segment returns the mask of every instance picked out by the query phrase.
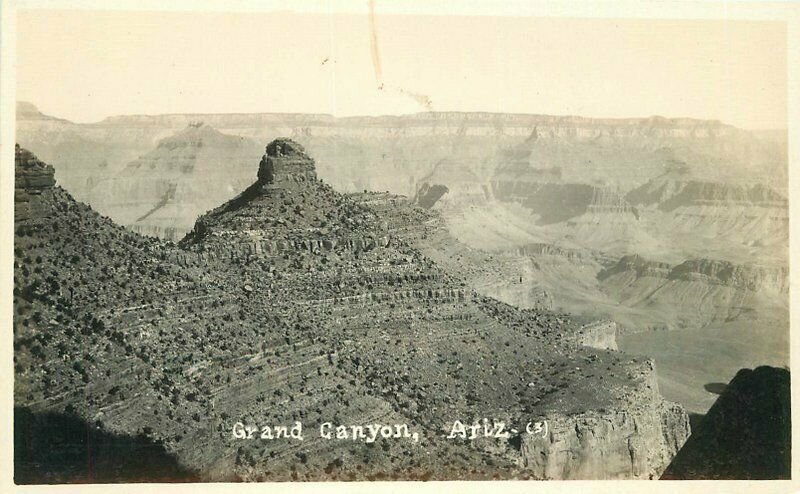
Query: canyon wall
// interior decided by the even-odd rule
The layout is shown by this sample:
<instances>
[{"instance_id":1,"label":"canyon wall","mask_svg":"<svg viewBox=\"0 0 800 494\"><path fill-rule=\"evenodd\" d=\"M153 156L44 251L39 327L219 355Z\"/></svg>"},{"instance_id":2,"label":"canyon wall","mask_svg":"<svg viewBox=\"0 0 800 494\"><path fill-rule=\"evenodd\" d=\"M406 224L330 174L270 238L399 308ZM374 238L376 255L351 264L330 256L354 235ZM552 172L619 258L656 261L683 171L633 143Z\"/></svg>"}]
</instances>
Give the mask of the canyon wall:
<instances>
[{"instance_id":1,"label":"canyon wall","mask_svg":"<svg viewBox=\"0 0 800 494\"><path fill-rule=\"evenodd\" d=\"M645 405L633 405L629 407L593 411L571 416L554 412L545 415L549 429L544 437L526 436L522 442L521 455L523 464L538 477L549 479L657 479L690 435L690 427L687 415L678 405L661 400L658 394L653 361L646 361L641 372L646 375L647 384L642 392L652 395L639 401Z\"/></svg>"}]
</instances>

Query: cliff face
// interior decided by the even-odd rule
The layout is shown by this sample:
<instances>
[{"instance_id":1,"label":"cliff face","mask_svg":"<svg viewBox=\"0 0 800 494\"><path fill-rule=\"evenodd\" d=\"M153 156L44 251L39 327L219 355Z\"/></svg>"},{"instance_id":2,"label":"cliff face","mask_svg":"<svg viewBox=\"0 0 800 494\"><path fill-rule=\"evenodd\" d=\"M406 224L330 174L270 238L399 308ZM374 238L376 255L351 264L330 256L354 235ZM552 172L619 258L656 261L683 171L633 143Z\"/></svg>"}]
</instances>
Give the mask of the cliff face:
<instances>
[{"instance_id":1,"label":"cliff face","mask_svg":"<svg viewBox=\"0 0 800 494\"><path fill-rule=\"evenodd\" d=\"M788 293L789 286L788 269L781 267L749 266L736 265L726 261L696 259L686 261L670 270L669 279L678 280L701 280L711 284L736 287L754 291L764 289L781 293Z\"/></svg>"},{"instance_id":2,"label":"cliff face","mask_svg":"<svg viewBox=\"0 0 800 494\"><path fill-rule=\"evenodd\" d=\"M714 251L713 256L739 264L745 263L754 258L773 264L784 264L787 253L789 216L785 181L772 183L767 179L758 179L754 176L743 175L731 180L705 180L687 173L669 173L651 180L626 194L626 200L635 206L641 218L649 225L647 229L653 231L671 232L677 243L689 243L688 236L703 240L707 246L704 253L699 249L690 255L698 257L711 257L709 252Z\"/></svg>"},{"instance_id":3,"label":"cliff face","mask_svg":"<svg viewBox=\"0 0 800 494\"><path fill-rule=\"evenodd\" d=\"M597 274L599 280L604 281L624 273L632 273L639 278L651 277L674 281L700 282L712 285L716 285L752 291L764 290L787 293L788 289L788 272L786 268L751 265L737 265L730 262L710 259L691 259L674 266L667 263L647 260L637 255L624 256L613 266Z\"/></svg>"},{"instance_id":4,"label":"cliff face","mask_svg":"<svg viewBox=\"0 0 800 494\"><path fill-rule=\"evenodd\" d=\"M728 184L716 182L704 182L695 180L658 178L649 181L640 187L629 192L626 197L633 205L654 206L663 211L673 211L680 207L703 206L722 206L740 204L755 207L785 209L788 205L785 197L768 186L759 183L751 184Z\"/></svg>"},{"instance_id":5,"label":"cliff face","mask_svg":"<svg viewBox=\"0 0 800 494\"><path fill-rule=\"evenodd\" d=\"M632 220L636 219L638 213L627 201L612 190L587 184L571 183L527 182L518 178L513 180L493 182L493 196L501 200L518 202L539 216L538 224L545 225L564 222L583 215L610 213Z\"/></svg>"},{"instance_id":6,"label":"cliff face","mask_svg":"<svg viewBox=\"0 0 800 494\"><path fill-rule=\"evenodd\" d=\"M286 184L293 182L316 181L317 177L313 160L306 154L304 149L297 143L286 140L275 140L267 146L266 153L262 158L257 175L259 183L264 185L276 183L281 184Z\"/></svg>"},{"instance_id":7,"label":"cliff face","mask_svg":"<svg viewBox=\"0 0 800 494\"><path fill-rule=\"evenodd\" d=\"M656 479L690 434L688 418L683 409L672 403L664 402L650 407L608 411L602 414L577 416L549 415L547 421L551 430L546 438L526 438L522 444L522 462L537 478L552 479Z\"/></svg>"},{"instance_id":8,"label":"cliff face","mask_svg":"<svg viewBox=\"0 0 800 494\"><path fill-rule=\"evenodd\" d=\"M629 272L634 272L636 276L643 277L647 276L654 277L668 278L670 273L671 267L668 263L647 260L638 255L628 255L621 258L614 266L599 273L597 276L601 281L620 273Z\"/></svg>"},{"instance_id":9,"label":"cliff face","mask_svg":"<svg viewBox=\"0 0 800 494\"><path fill-rule=\"evenodd\" d=\"M675 265L645 259L639 256L627 256L597 274L598 286L603 292L615 297L625 306L641 310L643 316L638 324L631 324L631 328L659 327L659 323L668 329L696 328L736 321L781 319L788 309L788 269L781 267L742 265L711 259L691 259ZM646 323L646 314L650 314L650 323Z\"/></svg>"},{"instance_id":10,"label":"cliff face","mask_svg":"<svg viewBox=\"0 0 800 494\"><path fill-rule=\"evenodd\" d=\"M582 343L588 347L605 349L618 350L616 339L618 330L616 322L608 320L600 320L585 325L581 327L580 332L582 336Z\"/></svg>"},{"instance_id":11,"label":"cliff face","mask_svg":"<svg viewBox=\"0 0 800 494\"><path fill-rule=\"evenodd\" d=\"M412 202L426 209L432 208L437 202L437 201L450 191L446 186L436 184L432 185L424 181L420 188L417 192Z\"/></svg>"},{"instance_id":12,"label":"cliff face","mask_svg":"<svg viewBox=\"0 0 800 494\"><path fill-rule=\"evenodd\" d=\"M46 214L17 221L15 268L15 404L36 414L63 413L118 435L139 436L162 446L179 465L207 480L235 479L256 480L404 478L579 477L605 475L588 456L564 466L560 455L545 464L521 457L522 445L511 440L465 442L442 439L450 420L489 416L522 427L532 417L549 417L558 431L562 422L615 410L614 429L637 410L661 407L646 366L611 350L586 348L581 324L562 314L517 309L475 293L412 246L421 210L394 208L390 201L374 208L341 195L313 177L313 161L293 142L279 141L268 146L260 179L235 198L204 216L180 247L132 234L101 217L55 186L40 194ZM419 434L419 444L395 439L369 443L316 438L319 425L330 420L337 424L406 424ZM685 437L679 421L663 421L658 434L642 433L629 476L658 470L672 449L661 437ZM240 441L230 435L235 422L305 424L307 441ZM631 460L628 438L608 433L607 461L620 465ZM19 152L18 167L33 161Z\"/></svg>"},{"instance_id":13,"label":"cliff face","mask_svg":"<svg viewBox=\"0 0 800 494\"><path fill-rule=\"evenodd\" d=\"M640 384L624 397L626 404L569 414L563 412L563 408L577 407L580 411L580 402L558 403L559 411L554 404L544 407L548 428L541 436L533 435L523 436L520 453L522 462L536 477L550 479L657 479L690 434L689 418L680 406L665 401L659 396L654 363L651 359L639 363L635 359L629 363L635 364L629 375Z\"/></svg>"}]
</instances>

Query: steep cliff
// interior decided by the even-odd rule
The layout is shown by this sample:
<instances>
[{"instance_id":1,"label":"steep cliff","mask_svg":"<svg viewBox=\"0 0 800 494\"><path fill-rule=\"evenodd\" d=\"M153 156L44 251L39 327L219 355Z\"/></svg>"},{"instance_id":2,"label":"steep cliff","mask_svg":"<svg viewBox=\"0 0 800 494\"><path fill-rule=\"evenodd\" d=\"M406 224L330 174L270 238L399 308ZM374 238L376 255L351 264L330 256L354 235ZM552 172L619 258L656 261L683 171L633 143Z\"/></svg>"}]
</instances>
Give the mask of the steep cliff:
<instances>
[{"instance_id":1,"label":"steep cliff","mask_svg":"<svg viewBox=\"0 0 800 494\"><path fill-rule=\"evenodd\" d=\"M626 200L609 188L580 183L527 182L521 177L511 180L497 180L493 182L493 195L501 200L518 202L538 216L537 224L544 225L564 222L583 215L609 213L616 214L631 220L637 219L638 213Z\"/></svg>"},{"instance_id":2,"label":"steep cliff","mask_svg":"<svg viewBox=\"0 0 800 494\"><path fill-rule=\"evenodd\" d=\"M544 437L527 436L522 440L521 454L524 465L538 477L550 479L580 479L585 478L608 479L657 479L691 433L688 418L680 406L661 400L658 394L653 361L647 361L642 363L635 376L648 384L637 390L639 394L627 397L629 405L585 412L571 415L555 410L548 411L545 415L549 428Z\"/></svg>"},{"instance_id":3,"label":"steep cliff","mask_svg":"<svg viewBox=\"0 0 800 494\"><path fill-rule=\"evenodd\" d=\"M445 186L437 184L432 185L427 182L423 182L423 183L413 199L412 202L426 209L432 208L437 202L440 199L449 192L449 189Z\"/></svg>"},{"instance_id":4,"label":"steep cliff","mask_svg":"<svg viewBox=\"0 0 800 494\"><path fill-rule=\"evenodd\" d=\"M626 199L636 207L647 229L654 232L670 232L674 243L691 245L693 241L705 244L705 254L699 247L694 253L685 248L685 255L722 257L730 262L741 263L754 258L777 265L784 264L787 254L789 219L785 188L787 182L776 182L773 187L768 180L757 180L753 177L743 176L728 181L716 180L702 180L689 174L667 174L653 179L626 194Z\"/></svg>"},{"instance_id":5,"label":"steep cliff","mask_svg":"<svg viewBox=\"0 0 800 494\"><path fill-rule=\"evenodd\" d=\"M599 321L594 321L581 327L580 332L582 335L582 341L585 346L605 349L618 350L616 339L618 328L616 322L608 320L601 320Z\"/></svg>"},{"instance_id":6,"label":"steep cliff","mask_svg":"<svg viewBox=\"0 0 800 494\"><path fill-rule=\"evenodd\" d=\"M654 206L663 211L673 211L679 207L743 204L755 207L777 208L781 209L786 208L787 204L786 198L768 186L760 183L750 184L729 184L718 182L705 182L685 179L673 179L658 177L629 192L626 197L633 204L645 206Z\"/></svg>"}]
</instances>

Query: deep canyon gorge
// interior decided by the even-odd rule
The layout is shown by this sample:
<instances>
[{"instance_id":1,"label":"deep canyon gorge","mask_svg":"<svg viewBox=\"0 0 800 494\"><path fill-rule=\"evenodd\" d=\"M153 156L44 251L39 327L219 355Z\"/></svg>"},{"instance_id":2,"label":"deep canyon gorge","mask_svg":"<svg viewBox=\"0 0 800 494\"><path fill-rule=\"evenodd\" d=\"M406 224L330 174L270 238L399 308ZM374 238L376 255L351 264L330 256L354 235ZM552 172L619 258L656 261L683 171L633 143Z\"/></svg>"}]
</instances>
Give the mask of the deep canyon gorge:
<instances>
[{"instance_id":1,"label":"deep canyon gorge","mask_svg":"<svg viewBox=\"0 0 800 494\"><path fill-rule=\"evenodd\" d=\"M147 436L204 479L377 478L391 470L401 478L495 477L510 478L659 478L690 434L689 414L705 415L718 399L705 385L730 382L743 367L788 366L789 331L787 138L785 132L753 132L712 121L664 118L616 119L480 113L426 113L402 116L341 118L307 114L222 114L118 116L83 125L42 114L32 104L18 103L15 224L18 248L15 341L23 350L18 359L16 403L36 413L67 410L116 434ZM267 409L270 416L319 421L331 415L367 423L378 419L412 423L422 428L430 456L398 443L369 447L315 442L297 470L300 450L292 445L232 444L226 435L237 414L252 418ZM552 429L548 438L456 446L438 437L445 413L477 418L493 414L511 422L533 415L546 418ZM116 287L98 294L90 289L92 277ZM50 342L42 327L57 327L65 333ZM176 355L171 346L198 348L188 356Z\"/></svg>"}]
</instances>

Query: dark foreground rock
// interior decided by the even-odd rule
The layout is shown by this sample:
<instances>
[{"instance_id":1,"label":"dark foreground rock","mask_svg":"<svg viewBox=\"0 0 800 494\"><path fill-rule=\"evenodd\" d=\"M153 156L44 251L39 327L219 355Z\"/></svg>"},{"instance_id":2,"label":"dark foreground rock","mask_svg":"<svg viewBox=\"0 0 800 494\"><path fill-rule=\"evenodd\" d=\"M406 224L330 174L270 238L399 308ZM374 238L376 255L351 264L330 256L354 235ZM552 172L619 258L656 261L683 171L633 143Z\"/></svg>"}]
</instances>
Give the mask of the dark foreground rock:
<instances>
[{"instance_id":1,"label":"dark foreground rock","mask_svg":"<svg viewBox=\"0 0 800 494\"><path fill-rule=\"evenodd\" d=\"M741 369L725 389L664 473L661 479L789 479L791 466L791 402L790 375L789 370L765 366L754 369Z\"/></svg>"},{"instance_id":2,"label":"dark foreground rock","mask_svg":"<svg viewBox=\"0 0 800 494\"><path fill-rule=\"evenodd\" d=\"M16 484L109 483L154 482L190 482L198 480L198 475L183 468L174 457L166 452L162 444L150 440L144 435L134 436L120 435L103 430L101 426L90 424L76 416L66 413L34 413L25 408L14 408L14 480Z\"/></svg>"}]
</instances>

